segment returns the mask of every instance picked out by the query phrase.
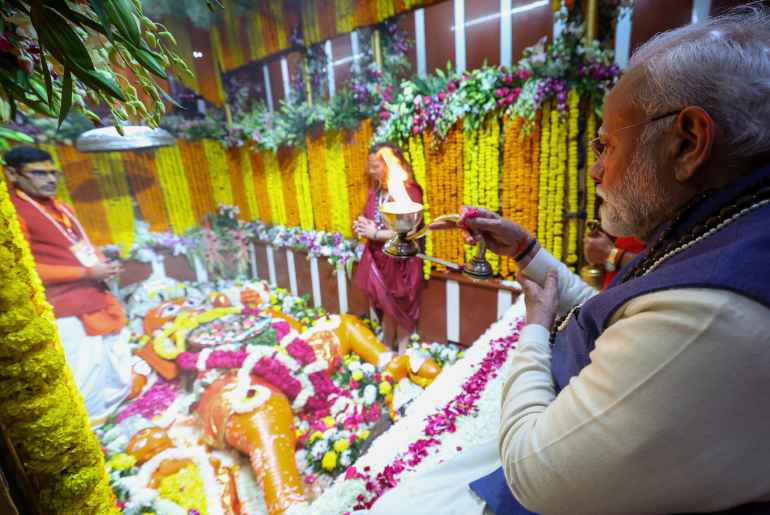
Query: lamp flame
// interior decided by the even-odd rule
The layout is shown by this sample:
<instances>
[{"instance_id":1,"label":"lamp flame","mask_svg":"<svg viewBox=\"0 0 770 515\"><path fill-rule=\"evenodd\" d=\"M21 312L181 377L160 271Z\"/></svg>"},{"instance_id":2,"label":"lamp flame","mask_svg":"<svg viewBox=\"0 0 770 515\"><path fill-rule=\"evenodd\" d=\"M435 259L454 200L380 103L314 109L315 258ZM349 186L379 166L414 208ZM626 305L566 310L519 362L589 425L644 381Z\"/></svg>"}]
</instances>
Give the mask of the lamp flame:
<instances>
[{"instance_id":1,"label":"lamp flame","mask_svg":"<svg viewBox=\"0 0 770 515\"><path fill-rule=\"evenodd\" d=\"M405 187L405 183L409 176L407 172L403 167L398 159L390 148L385 147L380 150L380 154L388 168L387 186L389 197L393 200L388 203L388 207L391 212L400 212L404 213L418 211L422 209L422 205L413 201L409 196Z\"/></svg>"}]
</instances>

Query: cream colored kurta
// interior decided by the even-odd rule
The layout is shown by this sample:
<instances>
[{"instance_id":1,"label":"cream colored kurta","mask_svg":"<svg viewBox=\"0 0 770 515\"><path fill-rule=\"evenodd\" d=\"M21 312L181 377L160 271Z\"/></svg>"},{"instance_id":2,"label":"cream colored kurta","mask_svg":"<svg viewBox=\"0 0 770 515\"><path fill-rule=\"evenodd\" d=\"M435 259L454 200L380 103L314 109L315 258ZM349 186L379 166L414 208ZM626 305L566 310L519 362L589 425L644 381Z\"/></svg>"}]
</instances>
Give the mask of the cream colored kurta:
<instances>
[{"instance_id":1,"label":"cream colored kurta","mask_svg":"<svg viewBox=\"0 0 770 515\"><path fill-rule=\"evenodd\" d=\"M515 370L504 385L500 450L506 478L516 497L529 509L540 514L653 514L717 510L755 500L770 499L770 309L729 291L693 288L663 291L638 297L621 306L597 341L589 364L556 398L550 370L551 351L546 328L536 325L525 326L513 357ZM559 270L560 307L563 311L596 293L548 254L541 250L524 272L540 283L551 266Z\"/></svg>"}]
</instances>

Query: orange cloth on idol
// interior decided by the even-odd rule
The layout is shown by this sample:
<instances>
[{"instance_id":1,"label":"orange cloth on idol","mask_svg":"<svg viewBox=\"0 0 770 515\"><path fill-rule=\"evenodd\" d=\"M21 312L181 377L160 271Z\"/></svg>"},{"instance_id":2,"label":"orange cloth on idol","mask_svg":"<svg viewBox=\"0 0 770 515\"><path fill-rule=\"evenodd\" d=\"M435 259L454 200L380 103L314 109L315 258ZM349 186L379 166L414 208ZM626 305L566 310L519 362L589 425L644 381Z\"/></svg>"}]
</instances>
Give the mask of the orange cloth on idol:
<instances>
[{"instance_id":1,"label":"orange cloth on idol","mask_svg":"<svg viewBox=\"0 0 770 515\"><path fill-rule=\"evenodd\" d=\"M93 336L108 334L121 330L126 324L126 316L118 301L108 292L104 284L86 278L87 269L80 264L70 250L70 243L59 232L53 223L40 214L34 206L19 196L14 189L10 188L10 197L16 208L17 216L23 233L30 245L38 273L45 287L47 299L52 305L57 318L77 316L83 324L86 334ZM84 238L77 227L73 227L68 215L57 201L36 199L37 204L52 218L58 223L71 229L74 234ZM100 259L104 260L104 256L98 253Z\"/></svg>"}]
</instances>

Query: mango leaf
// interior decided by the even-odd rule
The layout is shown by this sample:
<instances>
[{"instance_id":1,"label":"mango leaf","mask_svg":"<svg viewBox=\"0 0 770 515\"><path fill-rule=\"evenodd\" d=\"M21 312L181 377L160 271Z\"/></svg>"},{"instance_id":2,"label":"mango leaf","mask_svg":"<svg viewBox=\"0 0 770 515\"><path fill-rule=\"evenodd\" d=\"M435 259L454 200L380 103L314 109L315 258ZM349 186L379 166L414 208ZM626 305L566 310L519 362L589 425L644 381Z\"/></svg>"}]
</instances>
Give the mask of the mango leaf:
<instances>
[{"instance_id":1,"label":"mango leaf","mask_svg":"<svg viewBox=\"0 0 770 515\"><path fill-rule=\"evenodd\" d=\"M129 0L102 0L102 4L109 19L119 32L135 46L141 45L141 35L136 18L134 17L135 7Z\"/></svg>"},{"instance_id":2,"label":"mango leaf","mask_svg":"<svg viewBox=\"0 0 770 515\"><path fill-rule=\"evenodd\" d=\"M60 128L71 107L72 101L72 94L73 86L72 75L68 67L65 67L63 81L61 103L59 111L59 120L58 127Z\"/></svg>"},{"instance_id":3,"label":"mango leaf","mask_svg":"<svg viewBox=\"0 0 770 515\"><path fill-rule=\"evenodd\" d=\"M42 44L63 64L70 63L75 69L93 70L94 66L88 51L83 42L64 17L57 11L48 6L36 7L40 4L33 4L31 16L34 25Z\"/></svg>"}]
</instances>

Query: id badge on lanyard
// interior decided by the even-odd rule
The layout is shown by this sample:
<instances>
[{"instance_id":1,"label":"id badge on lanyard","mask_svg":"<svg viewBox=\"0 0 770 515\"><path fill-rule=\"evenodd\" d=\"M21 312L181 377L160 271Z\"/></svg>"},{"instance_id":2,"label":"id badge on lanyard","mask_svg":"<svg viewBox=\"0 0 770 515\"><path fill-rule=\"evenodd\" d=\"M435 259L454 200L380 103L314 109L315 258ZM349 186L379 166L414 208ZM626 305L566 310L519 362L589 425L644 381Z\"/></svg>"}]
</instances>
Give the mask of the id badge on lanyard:
<instances>
[{"instance_id":1,"label":"id badge on lanyard","mask_svg":"<svg viewBox=\"0 0 770 515\"><path fill-rule=\"evenodd\" d=\"M94 266L100 262L99 258L94 248L89 243L84 240L81 240L70 246L70 250L73 254L84 267L89 268Z\"/></svg>"}]
</instances>

